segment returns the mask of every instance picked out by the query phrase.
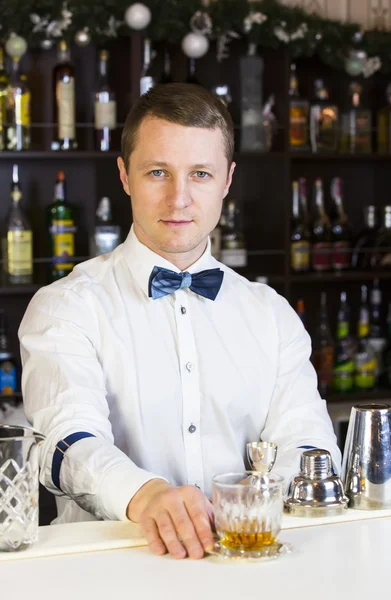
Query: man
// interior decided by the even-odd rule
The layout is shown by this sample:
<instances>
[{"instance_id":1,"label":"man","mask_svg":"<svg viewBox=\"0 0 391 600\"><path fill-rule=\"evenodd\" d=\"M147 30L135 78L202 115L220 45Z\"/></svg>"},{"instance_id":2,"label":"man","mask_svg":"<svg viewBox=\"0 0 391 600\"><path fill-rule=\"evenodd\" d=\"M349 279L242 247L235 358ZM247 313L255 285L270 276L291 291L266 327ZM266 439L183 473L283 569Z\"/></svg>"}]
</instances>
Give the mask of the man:
<instances>
[{"instance_id":1,"label":"man","mask_svg":"<svg viewBox=\"0 0 391 600\"><path fill-rule=\"evenodd\" d=\"M201 558L212 542L211 482L214 474L245 469L245 443L261 439L276 442L279 448L275 470L288 479L299 471L300 446L329 448L337 466L341 459L325 404L318 395L315 373L309 361L310 339L297 316L284 299L266 285L251 283L211 257L208 236L218 222L224 197L228 194L235 166L233 158L233 125L225 106L204 88L184 83L158 86L142 96L130 112L123 131L122 156L117 161L124 190L130 196L134 222L127 240L113 252L77 266L68 277L40 290L30 304L20 328L25 409L28 420L46 436L41 455L41 482L57 496L58 523L91 519L128 519L140 523L153 553L162 554L168 550L173 557Z\"/></svg>"}]
</instances>

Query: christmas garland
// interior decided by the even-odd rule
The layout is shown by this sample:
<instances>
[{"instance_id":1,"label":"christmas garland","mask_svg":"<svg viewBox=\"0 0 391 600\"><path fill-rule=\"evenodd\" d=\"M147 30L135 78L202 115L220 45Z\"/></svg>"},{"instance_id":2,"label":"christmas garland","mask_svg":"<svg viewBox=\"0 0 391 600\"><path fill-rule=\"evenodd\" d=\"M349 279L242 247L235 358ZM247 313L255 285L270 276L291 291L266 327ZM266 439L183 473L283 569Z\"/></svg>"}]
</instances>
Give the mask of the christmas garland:
<instances>
[{"instance_id":1,"label":"christmas garland","mask_svg":"<svg viewBox=\"0 0 391 600\"><path fill-rule=\"evenodd\" d=\"M204 38L204 43L199 47L198 56L207 51L209 40L216 40L219 61L229 56L229 41L237 37L257 45L260 49L285 47L293 58L316 55L325 63L337 69L344 69L352 75L370 76L377 71L391 74L391 32L383 30L381 22L378 29L364 32L358 24L335 21L311 14L300 8L282 5L278 0L145 0L141 3L131 4L131 0L20 0L0 0L0 38L4 44L11 34L25 37L30 47L50 48L60 37L86 46L91 40L99 45L105 44L119 36L131 35L137 29L142 30L154 41L167 41L171 43L181 43L185 53L187 46L183 39L190 34Z\"/></svg>"}]
</instances>

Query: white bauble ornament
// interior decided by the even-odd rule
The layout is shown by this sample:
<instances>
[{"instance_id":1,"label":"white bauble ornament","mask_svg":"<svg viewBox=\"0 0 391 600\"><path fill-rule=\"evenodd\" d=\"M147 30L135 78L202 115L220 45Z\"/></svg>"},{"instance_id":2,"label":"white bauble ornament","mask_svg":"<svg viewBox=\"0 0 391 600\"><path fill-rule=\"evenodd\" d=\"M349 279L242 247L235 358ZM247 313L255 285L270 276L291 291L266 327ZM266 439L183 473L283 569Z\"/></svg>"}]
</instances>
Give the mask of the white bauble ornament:
<instances>
[{"instance_id":1,"label":"white bauble ornament","mask_svg":"<svg viewBox=\"0 0 391 600\"><path fill-rule=\"evenodd\" d=\"M5 49L7 53L10 57L17 58L21 58L25 53L27 49L27 44L26 40L22 37L15 34L16 33L11 33L11 34L7 41L5 45Z\"/></svg>"},{"instance_id":2,"label":"white bauble ornament","mask_svg":"<svg viewBox=\"0 0 391 600\"><path fill-rule=\"evenodd\" d=\"M49 39L43 39L41 43L41 48L44 50L50 50L53 46L53 40Z\"/></svg>"},{"instance_id":3,"label":"white bauble ornament","mask_svg":"<svg viewBox=\"0 0 391 600\"><path fill-rule=\"evenodd\" d=\"M83 28L85 29L76 32L75 37L75 42L78 46L83 47L85 47L89 45L91 41L91 36L90 36L88 27Z\"/></svg>"},{"instance_id":4,"label":"white bauble ornament","mask_svg":"<svg viewBox=\"0 0 391 600\"><path fill-rule=\"evenodd\" d=\"M182 40L181 46L184 53L190 58L198 59L206 54L208 50L209 46L209 42L207 38L203 35L198 33L188 33Z\"/></svg>"},{"instance_id":5,"label":"white bauble ornament","mask_svg":"<svg viewBox=\"0 0 391 600\"><path fill-rule=\"evenodd\" d=\"M365 51L357 50L351 50L348 56L345 61L345 69L348 74L353 77L356 77L362 74L363 71L366 64L367 58L367 54Z\"/></svg>"},{"instance_id":6,"label":"white bauble ornament","mask_svg":"<svg viewBox=\"0 0 391 600\"><path fill-rule=\"evenodd\" d=\"M127 25L131 28L137 30L141 30L146 28L149 24L151 20L151 12L149 8L145 5L138 2L131 5L125 12L124 19Z\"/></svg>"}]
</instances>

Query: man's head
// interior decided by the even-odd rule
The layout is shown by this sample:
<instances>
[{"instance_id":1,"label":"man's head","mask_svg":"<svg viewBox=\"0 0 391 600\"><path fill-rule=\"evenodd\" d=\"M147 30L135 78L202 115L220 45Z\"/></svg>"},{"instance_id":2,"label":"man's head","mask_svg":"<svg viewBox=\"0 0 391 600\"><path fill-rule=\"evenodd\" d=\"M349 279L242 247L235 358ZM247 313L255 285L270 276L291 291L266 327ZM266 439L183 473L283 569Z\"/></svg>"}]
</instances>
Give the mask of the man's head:
<instances>
[{"instance_id":1,"label":"man's head","mask_svg":"<svg viewBox=\"0 0 391 600\"><path fill-rule=\"evenodd\" d=\"M138 100L127 117L122 136L122 158L117 159L124 190L131 196L135 233L142 243L183 269L199 258L205 248L207 237L219 220L223 199L227 195L235 165L232 161L233 155L233 124L228 111L219 99L202 87L192 84L173 83L156 86Z\"/></svg>"}]
</instances>

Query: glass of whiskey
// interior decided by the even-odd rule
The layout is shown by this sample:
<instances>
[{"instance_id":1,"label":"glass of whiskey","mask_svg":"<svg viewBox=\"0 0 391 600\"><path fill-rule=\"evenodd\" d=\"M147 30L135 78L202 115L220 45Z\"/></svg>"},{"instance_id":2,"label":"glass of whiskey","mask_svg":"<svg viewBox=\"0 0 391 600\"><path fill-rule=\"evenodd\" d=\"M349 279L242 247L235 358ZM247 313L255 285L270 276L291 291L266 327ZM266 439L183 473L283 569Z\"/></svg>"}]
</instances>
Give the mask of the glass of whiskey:
<instances>
[{"instance_id":1,"label":"glass of whiskey","mask_svg":"<svg viewBox=\"0 0 391 600\"><path fill-rule=\"evenodd\" d=\"M283 511L283 478L277 475L259 473L255 471L243 471L236 473L229 473L216 476L213 480L213 502L216 532L218 536L221 553L227 557L238 558L259 558L270 555L278 545L277 538L281 528L281 522Z\"/></svg>"}]
</instances>

